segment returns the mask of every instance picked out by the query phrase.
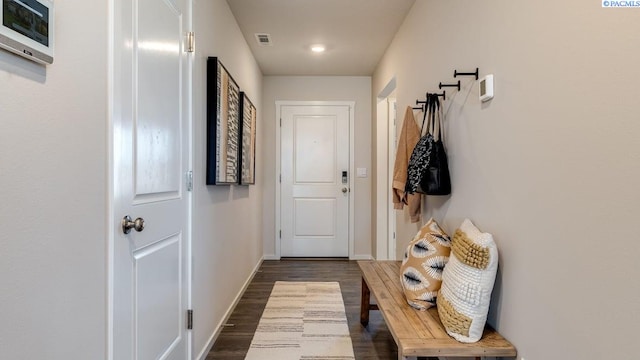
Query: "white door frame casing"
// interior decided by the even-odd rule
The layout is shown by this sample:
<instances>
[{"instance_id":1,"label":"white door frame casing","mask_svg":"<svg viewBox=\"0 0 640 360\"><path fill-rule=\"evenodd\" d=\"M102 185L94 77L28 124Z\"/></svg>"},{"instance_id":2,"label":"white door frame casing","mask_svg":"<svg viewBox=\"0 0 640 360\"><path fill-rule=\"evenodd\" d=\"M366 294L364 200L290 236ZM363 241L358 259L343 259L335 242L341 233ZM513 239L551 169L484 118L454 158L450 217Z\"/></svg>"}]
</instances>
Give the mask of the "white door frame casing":
<instances>
[{"instance_id":1,"label":"white door frame casing","mask_svg":"<svg viewBox=\"0 0 640 360\"><path fill-rule=\"evenodd\" d=\"M396 260L395 220L396 214L392 201L391 189L393 174L393 165L395 161L395 123L392 118L397 118L395 110L390 107L391 97L396 88L396 80L394 76L378 95L376 107L376 165L377 169L376 176L376 232L376 260Z\"/></svg>"},{"instance_id":2,"label":"white door frame casing","mask_svg":"<svg viewBox=\"0 0 640 360\"><path fill-rule=\"evenodd\" d=\"M397 132L397 99L390 97L387 98L388 108L388 136L387 138L388 142L387 175L388 179L387 194L387 213L388 243L387 260L397 260L397 255L396 222L396 211L393 205L393 195L390 189L393 182L396 150Z\"/></svg>"},{"instance_id":3,"label":"white door frame casing","mask_svg":"<svg viewBox=\"0 0 640 360\"><path fill-rule=\"evenodd\" d=\"M376 234L375 238L376 246L376 252L373 254L376 260L384 260L388 259L388 240L387 236L388 230L387 221L381 221L387 214L388 201L387 198L387 190L389 187L386 171L387 165L387 148L386 143L387 131L381 131L381 123L387 123L388 105L387 97L381 99L378 98L376 109L377 113L376 149L376 195L377 199L376 204L376 219L375 228Z\"/></svg>"},{"instance_id":4,"label":"white door frame casing","mask_svg":"<svg viewBox=\"0 0 640 360\"><path fill-rule=\"evenodd\" d=\"M349 259L354 259L354 202L356 189L354 185L355 153L354 135L355 101L276 101L276 142L275 203L275 229L274 233L275 253L273 258L266 256L265 259L272 259L279 260L281 257L281 240L280 236L281 222L281 185L280 181L281 167L281 128L280 124L281 118L281 106L349 106L349 175L349 189L349 228L348 232L349 254Z\"/></svg>"}]
</instances>

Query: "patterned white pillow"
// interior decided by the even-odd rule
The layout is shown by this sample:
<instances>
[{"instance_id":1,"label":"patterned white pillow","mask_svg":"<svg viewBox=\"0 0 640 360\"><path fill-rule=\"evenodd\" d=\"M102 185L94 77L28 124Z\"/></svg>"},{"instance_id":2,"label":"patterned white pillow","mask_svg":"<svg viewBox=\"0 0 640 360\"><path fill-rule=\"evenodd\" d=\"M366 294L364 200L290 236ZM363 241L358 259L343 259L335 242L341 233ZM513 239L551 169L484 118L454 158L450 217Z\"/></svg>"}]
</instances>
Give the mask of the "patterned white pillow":
<instances>
[{"instance_id":1,"label":"patterned white pillow","mask_svg":"<svg viewBox=\"0 0 640 360\"><path fill-rule=\"evenodd\" d=\"M498 266L498 254L497 247L491 234L482 232L467 218L455 233L452 240L452 249L449 261L444 269L442 285L438 298L438 312L441 320L448 334L460 342L471 343L480 340L484 329L488 313L492 291Z\"/></svg>"},{"instance_id":2,"label":"patterned white pillow","mask_svg":"<svg viewBox=\"0 0 640 360\"><path fill-rule=\"evenodd\" d=\"M430 219L420 230L408 246L400 270L400 278L407 301L412 307L421 310L425 310L435 305L442 278L442 271L448 260L451 247L450 238L441 228L435 220Z\"/></svg>"}]
</instances>

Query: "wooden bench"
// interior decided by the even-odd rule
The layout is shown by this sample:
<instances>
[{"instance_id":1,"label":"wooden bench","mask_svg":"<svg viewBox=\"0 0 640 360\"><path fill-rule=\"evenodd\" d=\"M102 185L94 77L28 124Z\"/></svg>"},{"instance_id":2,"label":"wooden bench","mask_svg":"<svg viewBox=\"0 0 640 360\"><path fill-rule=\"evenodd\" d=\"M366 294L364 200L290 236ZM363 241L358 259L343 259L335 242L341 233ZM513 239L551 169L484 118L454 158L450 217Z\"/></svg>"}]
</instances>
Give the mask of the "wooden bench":
<instances>
[{"instance_id":1,"label":"wooden bench","mask_svg":"<svg viewBox=\"0 0 640 360\"><path fill-rule=\"evenodd\" d=\"M481 340L475 343L469 344L458 342L447 334L440 321L436 307L425 311L418 311L407 304L400 281L400 261L357 261L362 273L361 324L366 327L369 321L369 310L376 310L380 311L398 347L398 359L402 360L411 357L475 357L479 359L483 357L506 357L515 358L517 354L516 349L496 331L487 326ZM370 304L370 298L372 293L378 304Z\"/></svg>"}]
</instances>

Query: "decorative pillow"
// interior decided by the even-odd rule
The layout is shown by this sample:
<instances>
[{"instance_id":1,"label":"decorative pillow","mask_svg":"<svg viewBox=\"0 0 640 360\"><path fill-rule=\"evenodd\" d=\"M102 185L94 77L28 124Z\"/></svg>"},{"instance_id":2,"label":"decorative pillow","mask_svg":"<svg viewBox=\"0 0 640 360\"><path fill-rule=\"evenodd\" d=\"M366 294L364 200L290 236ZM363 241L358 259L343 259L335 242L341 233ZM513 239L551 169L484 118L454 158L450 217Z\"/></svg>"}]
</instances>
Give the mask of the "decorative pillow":
<instances>
[{"instance_id":1,"label":"decorative pillow","mask_svg":"<svg viewBox=\"0 0 640 360\"><path fill-rule=\"evenodd\" d=\"M435 305L438 291L441 285L443 269L448 260L451 249L451 242L449 237L441 228L435 220L430 219L420 230L408 246L400 270L401 282L407 302L413 307L420 310L425 310Z\"/></svg>"},{"instance_id":2,"label":"decorative pillow","mask_svg":"<svg viewBox=\"0 0 640 360\"><path fill-rule=\"evenodd\" d=\"M485 326L498 264L498 253L496 245L491 234L482 232L467 218L455 233L452 240L452 250L450 258L443 272L442 286L438 298L438 310L439 316L448 334L460 342L471 343L480 340Z\"/></svg>"}]
</instances>

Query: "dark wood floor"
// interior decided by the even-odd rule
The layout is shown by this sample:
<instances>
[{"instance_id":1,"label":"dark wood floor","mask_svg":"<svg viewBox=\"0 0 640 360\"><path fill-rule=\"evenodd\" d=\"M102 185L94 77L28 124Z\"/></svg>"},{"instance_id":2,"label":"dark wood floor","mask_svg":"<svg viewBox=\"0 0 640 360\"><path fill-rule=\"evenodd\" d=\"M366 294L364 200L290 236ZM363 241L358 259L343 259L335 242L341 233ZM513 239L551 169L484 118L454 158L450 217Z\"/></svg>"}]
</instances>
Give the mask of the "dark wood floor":
<instances>
[{"instance_id":1,"label":"dark wood floor","mask_svg":"<svg viewBox=\"0 0 640 360\"><path fill-rule=\"evenodd\" d=\"M397 359L397 348L380 314L375 311L371 313L369 325L365 328L359 323L360 305L361 277L356 261L338 260L283 260L264 262L230 317L227 324L234 324L224 328L205 360L223 359L228 360L243 360L249 348L253 336L275 281L337 281L340 285L345 305L348 322L356 360L378 360Z\"/></svg>"}]
</instances>

